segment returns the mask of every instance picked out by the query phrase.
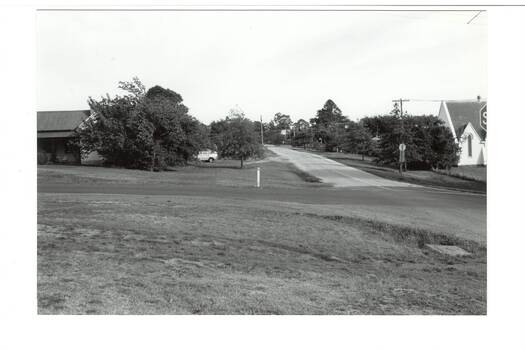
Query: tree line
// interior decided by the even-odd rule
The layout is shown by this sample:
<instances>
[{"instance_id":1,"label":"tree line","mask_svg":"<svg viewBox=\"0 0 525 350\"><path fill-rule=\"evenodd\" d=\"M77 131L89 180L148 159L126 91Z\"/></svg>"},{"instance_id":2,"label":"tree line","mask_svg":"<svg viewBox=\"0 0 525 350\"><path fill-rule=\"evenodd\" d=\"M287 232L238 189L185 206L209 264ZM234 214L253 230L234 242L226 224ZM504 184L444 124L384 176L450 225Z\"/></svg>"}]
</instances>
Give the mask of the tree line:
<instances>
[{"instance_id":1,"label":"tree line","mask_svg":"<svg viewBox=\"0 0 525 350\"><path fill-rule=\"evenodd\" d=\"M362 118L358 121L350 120L330 98L308 121L302 118L293 123L291 116L278 112L269 123L253 122L240 110L233 109L223 118L205 125L189 114L189 110L183 103L182 96L176 92L160 86L155 86L147 90L138 78L134 78L129 82L119 82L119 88L126 93L112 97L108 95L97 100L90 97L88 103L95 117L86 120L76 132L75 144L84 156L96 150L103 158L107 165L150 170L161 170L173 165L189 163L201 149L211 149L217 151L220 157L238 159L242 168L246 159L263 155L261 132L266 144L289 144L296 147L311 148L320 150L352 153L372 157L379 163L394 166L399 160L398 144L405 143L407 165L413 169L448 168L457 164L460 150L450 130L435 116L414 116L400 113L397 103L389 114Z\"/></svg>"},{"instance_id":2,"label":"tree line","mask_svg":"<svg viewBox=\"0 0 525 350\"><path fill-rule=\"evenodd\" d=\"M346 152L371 157L378 163L394 167L399 161L399 144L403 142L406 146L405 154L407 165L412 169L438 169L449 168L458 164L460 148L453 138L452 133L442 120L432 115L412 116L401 112L396 103L389 114L362 118L358 121L354 121L345 116L335 102L329 99L317 112L315 116L308 121L300 119L294 123L289 115L277 113L271 121L263 125L265 141L274 144L289 144L293 146L334 152Z\"/></svg>"},{"instance_id":3,"label":"tree line","mask_svg":"<svg viewBox=\"0 0 525 350\"><path fill-rule=\"evenodd\" d=\"M239 110L231 110L228 116L209 125L205 125L189 114L189 110L184 104L180 94L160 86L155 86L147 90L140 80L135 77L129 82L119 82L119 87L126 94L113 97L107 95L98 100L89 97L88 103L95 117L86 120L77 130L74 145L79 148L82 156L95 152L102 156L106 165L149 170L163 170L170 166L187 163L195 157L200 150L207 149L216 150L221 157L228 157L241 160L241 168L245 159L262 155L262 148L255 124Z\"/></svg>"}]
</instances>

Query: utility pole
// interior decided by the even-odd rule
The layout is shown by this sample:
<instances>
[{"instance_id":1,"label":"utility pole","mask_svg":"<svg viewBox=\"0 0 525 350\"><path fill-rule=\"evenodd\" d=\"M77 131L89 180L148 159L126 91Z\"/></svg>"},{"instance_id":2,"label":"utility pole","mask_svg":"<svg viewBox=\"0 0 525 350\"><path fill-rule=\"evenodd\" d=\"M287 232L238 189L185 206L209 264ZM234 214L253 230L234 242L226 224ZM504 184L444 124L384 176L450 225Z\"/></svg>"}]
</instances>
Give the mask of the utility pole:
<instances>
[{"instance_id":1,"label":"utility pole","mask_svg":"<svg viewBox=\"0 0 525 350\"><path fill-rule=\"evenodd\" d=\"M261 140L261 144L264 145L263 134L263 127L262 114L260 117L260 126Z\"/></svg>"},{"instance_id":2,"label":"utility pole","mask_svg":"<svg viewBox=\"0 0 525 350\"><path fill-rule=\"evenodd\" d=\"M403 111L403 102L408 102L411 100L405 99L399 98L401 99L393 100L392 101L392 102L399 103L400 107L400 116L401 120L402 136L404 136L404 128Z\"/></svg>"},{"instance_id":3,"label":"utility pole","mask_svg":"<svg viewBox=\"0 0 525 350\"><path fill-rule=\"evenodd\" d=\"M391 101L394 102L401 104L400 105L400 116L403 117L403 102L408 102L411 100L405 99L399 98L401 99L393 100Z\"/></svg>"}]
</instances>

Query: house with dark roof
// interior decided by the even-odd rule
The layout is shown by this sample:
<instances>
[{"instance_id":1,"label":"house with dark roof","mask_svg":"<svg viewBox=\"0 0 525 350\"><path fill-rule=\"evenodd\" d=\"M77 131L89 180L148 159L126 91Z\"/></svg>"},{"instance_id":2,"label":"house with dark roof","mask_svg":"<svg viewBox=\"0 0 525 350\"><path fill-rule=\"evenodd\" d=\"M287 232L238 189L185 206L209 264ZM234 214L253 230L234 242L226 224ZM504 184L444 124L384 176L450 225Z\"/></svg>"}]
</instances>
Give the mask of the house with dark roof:
<instances>
[{"instance_id":1,"label":"house with dark roof","mask_svg":"<svg viewBox=\"0 0 525 350\"><path fill-rule=\"evenodd\" d=\"M486 156L486 131L480 126L480 110L487 103L479 98L474 101L441 101L440 110L438 116L450 129L456 141L461 148L461 153L458 165L486 165L487 161Z\"/></svg>"},{"instance_id":2,"label":"house with dark roof","mask_svg":"<svg viewBox=\"0 0 525 350\"><path fill-rule=\"evenodd\" d=\"M75 136L75 130L86 120L92 116L91 110L76 110L74 111L41 111L37 112L37 146L39 157L39 163L45 163L49 162L56 163L79 164L82 162L79 150L71 145L69 141L73 140Z\"/></svg>"}]
</instances>

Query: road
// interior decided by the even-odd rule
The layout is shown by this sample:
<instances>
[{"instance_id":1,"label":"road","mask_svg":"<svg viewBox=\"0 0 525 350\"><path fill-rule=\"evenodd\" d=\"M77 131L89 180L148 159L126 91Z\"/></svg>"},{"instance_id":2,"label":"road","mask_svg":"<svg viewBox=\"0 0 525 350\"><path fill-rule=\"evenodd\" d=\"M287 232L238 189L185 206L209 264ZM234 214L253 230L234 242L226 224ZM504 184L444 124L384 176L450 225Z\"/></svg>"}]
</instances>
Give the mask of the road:
<instances>
[{"instance_id":1,"label":"road","mask_svg":"<svg viewBox=\"0 0 525 350\"><path fill-rule=\"evenodd\" d=\"M337 187L419 187L416 185L385 179L340 163L322 156L310 153L296 151L289 148L267 145L268 148L282 158L292 163L301 170L319 178L325 183L331 184Z\"/></svg>"},{"instance_id":2,"label":"road","mask_svg":"<svg viewBox=\"0 0 525 350\"><path fill-rule=\"evenodd\" d=\"M325 181L335 183L337 187L285 188L263 187L264 188L219 186L213 183L196 185L170 184L150 184L108 183L86 184L64 183L38 183L39 195L62 193L155 196L188 196L253 201L263 201L273 208L301 206L309 208L313 211L331 215L351 215L384 222L428 229L438 232L443 232L482 243L486 243L486 196L475 194L436 189L385 180L316 155L273 146L272 150L284 160L288 160L300 168L311 173Z\"/></svg>"}]
</instances>

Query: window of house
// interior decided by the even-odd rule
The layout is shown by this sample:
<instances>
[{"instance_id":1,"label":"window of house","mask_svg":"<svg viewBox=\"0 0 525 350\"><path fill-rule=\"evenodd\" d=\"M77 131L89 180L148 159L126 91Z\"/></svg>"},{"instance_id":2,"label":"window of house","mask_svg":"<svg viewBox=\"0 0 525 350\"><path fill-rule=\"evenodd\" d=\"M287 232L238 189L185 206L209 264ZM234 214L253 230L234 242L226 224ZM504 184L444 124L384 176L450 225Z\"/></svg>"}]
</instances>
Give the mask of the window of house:
<instances>
[{"instance_id":1,"label":"window of house","mask_svg":"<svg viewBox=\"0 0 525 350\"><path fill-rule=\"evenodd\" d=\"M468 156L471 157L472 157L472 135L468 135L467 141L468 143Z\"/></svg>"}]
</instances>

